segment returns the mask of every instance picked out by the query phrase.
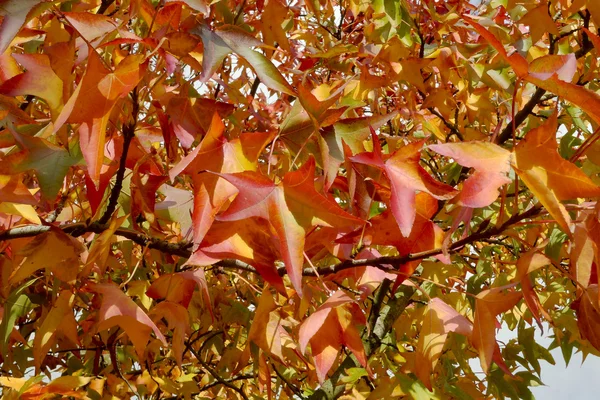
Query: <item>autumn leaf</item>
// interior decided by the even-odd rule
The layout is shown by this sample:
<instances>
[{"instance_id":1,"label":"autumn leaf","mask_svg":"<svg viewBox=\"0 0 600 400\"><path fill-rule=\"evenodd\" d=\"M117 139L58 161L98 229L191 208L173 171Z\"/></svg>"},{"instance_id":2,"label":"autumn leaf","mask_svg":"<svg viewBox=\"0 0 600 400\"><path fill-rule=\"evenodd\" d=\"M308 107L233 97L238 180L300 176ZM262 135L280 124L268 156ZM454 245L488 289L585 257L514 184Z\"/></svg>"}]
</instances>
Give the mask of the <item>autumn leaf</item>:
<instances>
[{"instance_id":1,"label":"autumn leaf","mask_svg":"<svg viewBox=\"0 0 600 400\"><path fill-rule=\"evenodd\" d=\"M119 287L112 283L103 283L99 284L93 283L88 286L92 291L102 296L101 305L98 311L98 322L96 326L97 331L102 331L118 325L126 333L132 342L139 357L142 358L151 333L154 332L155 336L166 346L167 342L164 336L150 318L132 299L122 292Z\"/></svg>"},{"instance_id":2,"label":"autumn leaf","mask_svg":"<svg viewBox=\"0 0 600 400\"><path fill-rule=\"evenodd\" d=\"M39 370L45 357L49 350L57 341L59 335L68 339L72 345L77 346L80 342L77 330L77 323L73 314L73 308L75 296L72 292L65 290L59 294L53 306L43 320L40 327L37 330L33 345L36 370Z\"/></svg>"},{"instance_id":3,"label":"autumn leaf","mask_svg":"<svg viewBox=\"0 0 600 400\"><path fill-rule=\"evenodd\" d=\"M584 339L588 340L595 349L600 350L600 337L598 333L600 332L600 308L598 300L599 296L597 283L588 287L577 301L572 306L577 311L577 324Z\"/></svg>"},{"instance_id":4,"label":"autumn leaf","mask_svg":"<svg viewBox=\"0 0 600 400\"><path fill-rule=\"evenodd\" d=\"M337 291L327 299L325 303L302 323L299 333L300 350L304 353L310 342L311 352L315 362L316 371L319 382L323 382L336 359L341 345L347 346L357 358L361 365L367 367L366 357L360 336L356 328L357 324L365 325L366 320L359 308L343 291Z\"/></svg>"},{"instance_id":5,"label":"autumn leaf","mask_svg":"<svg viewBox=\"0 0 600 400\"><path fill-rule=\"evenodd\" d=\"M11 284L17 283L32 276L37 271L44 268L48 274L52 273L52 275L66 283L74 283L79 271L80 261L80 255L83 251L81 244L60 230L55 228L33 239L16 254L16 259L17 267L12 273L9 280Z\"/></svg>"},{"instance_id":6,"label":"autumn leaf","mask_svg":"<svg viewBox=\"0 0 600 400\"><path fill-rule=\"evenodd\" d=\"M13 175L0 175L0 202L8 202L20 204L26 204L33 205L37 204L37 201L33 195L23 183L22 180L21 174L17 174Z\"/></svg>"},{"instance_id":7,"label":"autumn leaf","mask_svg":"<svg viewBox=\"0 0 600 400\"><path fill-rule=\"evenodd\" d=\"M349 227L358 224L361 220L345 212L336 204L315 190L313 180L315 168L314 158L300 169L286 174L281 183L277 185L263 175L257 173L247 172L220 175L235 186L239 191L232 204L224 213L219 215L218 219L224 221L232 221L244 219L251 217L258 217L269 220L278 235L281 253L294 288L300 296L302 292L302 282L303 250L306 230L314 226L326 226Z\"/></svg>"},{"instance_id":8,"label":"autumn leaf","mask_svg":"<svg viewBox=\"0 0 600 400\"><path fill-rule=\"evenodd\" d=\"M557 111L545 123L529 132L525 138L515 147L513 167L520 177L539 200L548 210L565 232L570 233L570 227L571 219L560 201L570 199L600 196L600 187L593 183L587 175L573 164L560 156L557 150L555 135L558 125Z\"/></svg>"},{"instance_id":9,"label":"autumn leaf","mask_svg":"<svg viewBox=\"0 0 600 400\"><path fill-rule=\"evenodd\" d=\"M55 145L44 139L21 134L11 130L12 133L22 150L4 157L0 166L0 174L7 175L18 174L27 171L34 170L39 181L42 195L45 200L53 201L60 190L63 184L64 179L70 167L74 166L80 162L81 156L74 151L70 152L61 147Z\"/></svg>"},{"instance_id":10,"label":"autumn leaf","mask_svg":"<svg viewBox=\"0 0 600 400\"><path fill-rule=\"evenodd\" d=\"M511 153L499 146L488 142L473 141L471 142L436 144L427 147L438 153L453 159L462 166L474 168L474 173L463 182L461 193L454 199L457 204L473 208L487 207L499 197L499 187L512 181L507 177L510 170Z\"/></svg>"},{"instance_id":11,"label":"autumn leaf","mask_svg":"<svg viewBox=\"0 0 600 400\"><path fill-rule=\"evenodd\" d=\"M516 305L523 295L522 293L514 291L505 291L502 287L485 290L478 294L476 298L474 323L471 342L479 354L480 361L482 369L486 374L489 371L496 347L495 331L497 327L497 315L502 313L512 308Z\"/></svg>"},{"instance_id":12,"label":"autumn leaf","mask_svg":"<svg viewBox=\"0 0 600 400\"><path fill-rule=\"evenodd\" d=\"M471 335L473 328L471 323L467 318L460 314L453 308L438 298L434 298L429 303L424 317L424 321L420 330L415 362L416 368L415 373L420 380L432 391L431 376L433 371L442 353L448 334L454 332L467 336Z\"/></svg>"},{"instance_id":13,"label":"autumn leaf","mask_svg":"<svg viewBox=\"0 0 600 400\"><path fill-rule=\"evenodd\" d=\"M520 282L524 300L533 316L536 320L541 330L543 328L540 314L544 316L547 321L551 321L551 317L542 307L538 297L534 290L531 278L530 278L529 274L547 265L551 264L551 260L544 255L536 251L532 250L520 256L517 265L517 276L516 280Z\"/></svg>"},{"instance_id":14,"label":"autumn leaf","mask_svg":"<svg viewBox=\"0 0 600 400\"><path fill-rule=\"evenodd\" d=\"M235 27L231 26L225 26L218 30L211 30L207 26L201 25L195 30L201 38L204 46L203 68L201 80L205 82L209 80L227 55L234 52L248 62L253 68L261 82L270 88L290 95L294 95L294 90L277 69L270 60L260 53L250 48L264 46L264 44L258 40Z\"/></svg>"},{"instance_id":15,"label":"autumn leaf","mask_svg":"<svg viewBox=\"0 0 600 400\"><path fill-rule=\"evenodd\" d=\"M256 310L254 321L251 326L248 336L249 340L253 342L268 354L274 357L280 362L284 362L284 357L282 351L282 347L286 341L291 342L291 339L284 328L285 320L277 311L277 306L269 290L263 290Z\"/></svg>"},{"instance_id":16,"label":"autumn leaf","mask_svg":"<svg viewBox=\"0 0 600 400\"><path fill-rule=\"evenodd\" d=\"M3 16L2 24L0 26L0 53L4 53L12 41L26 21L28 16L33 8L41 2L41 0L9 0L7 1L3 1L0 7L0 16Z\"/></svg>"},{"instance_id":17,"label":"autumn leaf","mask_svg":"<svg viewBox=\"0 0 600 400\"><path fill-rule=\"evenodd\" d=\"M229 141L224 137L225 127L219 114L215 112L208 130L201 143L174 167L169 173L171 180L182 173L192 175L194 187L194 208L192 216L194 233L193 237L194 243L200 244L213 222L217 213L229 198L236 193L235 188L229 183L215 174L206 173L205 171L221 173L234 173L256 170L258 157L272 137L272 133L261 133L257 132L242 134L239 138Z\"/></svg>"},{"instance_id":18,"label":"autumn leaf","mask_svg":"<svg viewBox=\"0 0 600 400\"><path fill-rule=\"evenodd\" d=\"M42 98L47 102L54 116L57 117L63 106L63 81L56 75L51 66L49 57L45 55L31 54L13 54L12 56L21 64L26 71L4 82L0 86L0 93L7 96L15 96L28 94Z\"/></svg>"},{"instance_id":19,"label":"autumn leaf","mask_svg":"<svg viewBox=\"0 0 600 400\"><path fill-rule=\"evenodd\" d=\"M476 30L511 66L519 77L555 94L578 106L592 117L597 123L600 122L600 115L597 111L600 106L600 96L594 92L580 86L571 83L562 79L560 74L563 69L565 64L570 63L572 66L573 55L561 57L562 56L549 55L533 61L530 65L519 53L514 53L509 56L501 42L492 34L482 26L470 18L463 15L463 18L473 26ZM554 69L554 73L540 76L539 67L546 71L549 67Z\"/></svg>"},{"instance_id":20,"label":"autumn leaf","mask_svg":"<svg viewBox=\"0 0 600 400\"><path fill-rule=\"evenodd\" d=\"M117 29L118 25L114 20L106 16L84 12L64 12L63 15L70 25L89 43L94 41Z\"/></svg>"},{"instance_id":21,"label":"autumn leaf","mask_svg":"<svg viewBox=\"0 0 600 400\"><path fill-rule=\"evenodd\" d=\"M282 293L286 293L284 283L275 266L277 260L281 259L279 241L274 230L268 221L257 218L250 218L239 221L226 222L218 221L212 225L209 233L198 248L186 262L191 265L210 265L225 259L236 259L254 267L263 279Z\"/></svg>"},{"instance_id":22,"label":"autumn leaf","mask_svg":"<svg viewBox=\"0 0 600 400\"><path fill-rule=\"evenodd\" d=\"M456 193L455 189L432 178L420 164L420 154L424 141L407 144L395 152L384 162L378 138L373 129L372 134L374 146L373 152L359 154L351 158L354 162L375 166L384 170L391 184L390 208L404 237L410 236L416 216L416 192L428 193L436 199L447 200L453 197Z\"/></svg>"},{"instance_id":23,"label":"autumn leaf","mask_svg":"<svg viewBox=\"0 0 600 400\"><path fill-rule=\"evenodd\" d=\"M181 366L182 362L182 358L185 348L185 336L190 334L189 317L186 308L181 305L169 301L165 301L158 304L151 310L150 315L156 319L164 318L168 324L168 329L173 330L173 351L175 359L178 365Z\"/></svg>"},{"instance_id":24,"label":"autumn leaf","mask_svg":"<svg viewBox=\"0 0 600 400\"><path fill-rule=\"evenodd\" d=\"M181 305L187 309L189 305L196 286L202 294L206 306L210 313L213 313L210 295L203 268L195 268L197 269L163 275L155 281L151 285L146 292L148 296L154 299L165 299L170 302Z\"/></svg>"},{"instance_id":25,"label":"autumn leaf","mask_svg":"<svg viewBox=\"0 0 600 400\"><path fill-rule=\"evenodd\" d=\"M81 151L87 164L88 173L92 181L97 185L99 180L104 159L105 133L111 111L118 99L124 97L137 85L147 66L143 61L143 57L139 55L132 55L122 60L113 72L108 70L94 49L89 49L90 57L84 78L67 103L56 122L55 131L66 121L73 123L81 123L79 130ZM98 99L94 102L85 101L87 98Z\"/></svg>"}]
</instances>

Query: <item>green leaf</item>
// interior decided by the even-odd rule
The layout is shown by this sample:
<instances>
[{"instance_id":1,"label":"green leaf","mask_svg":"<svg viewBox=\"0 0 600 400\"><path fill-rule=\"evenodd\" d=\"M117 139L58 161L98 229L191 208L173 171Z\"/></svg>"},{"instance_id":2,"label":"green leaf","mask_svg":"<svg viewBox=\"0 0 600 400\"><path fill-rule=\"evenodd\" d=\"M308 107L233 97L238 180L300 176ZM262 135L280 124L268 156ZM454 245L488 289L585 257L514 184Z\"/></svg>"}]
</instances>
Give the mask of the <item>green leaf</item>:
<instances>
[{"instance_id":1,"label":"green leaf","mask_svg":"<svg viewBox=\"0 0 600 400\"><path fill-rule=\"evenodd\" d=\"M2 356L6 361L10 335L15 325L17 318L27 314L31 308L32 303L27 295L22 293L40 278L35 278L25 283L13 291L6 300L4 310L2 321L0 324L0 335Z\"/></svg>"}]
</instances>

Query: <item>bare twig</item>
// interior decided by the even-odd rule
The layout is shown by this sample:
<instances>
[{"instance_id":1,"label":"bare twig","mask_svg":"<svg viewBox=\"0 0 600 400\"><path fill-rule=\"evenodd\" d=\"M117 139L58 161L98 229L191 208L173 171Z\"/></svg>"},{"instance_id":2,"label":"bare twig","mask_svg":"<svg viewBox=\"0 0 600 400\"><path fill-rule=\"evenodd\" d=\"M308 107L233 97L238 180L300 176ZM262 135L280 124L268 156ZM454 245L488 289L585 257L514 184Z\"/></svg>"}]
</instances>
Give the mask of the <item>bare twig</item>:
<instances>
[{"instance_id":1,"label":"bare twig","mask_svg":"<svg viewBox=\"0 0 600 400\"><path fill-rule=\"evenodd\" d=\"M244 400L249 400L248 396L245 393L242 389L234 385L231 380L227 380L221 377L221 375L216 371L206 362L202 359L201 355L197 351L190 347L190 351L192 352L198 361L202 366L218 383L227 387L233 390L239 394Z\"/></svg>"}]
</instances>

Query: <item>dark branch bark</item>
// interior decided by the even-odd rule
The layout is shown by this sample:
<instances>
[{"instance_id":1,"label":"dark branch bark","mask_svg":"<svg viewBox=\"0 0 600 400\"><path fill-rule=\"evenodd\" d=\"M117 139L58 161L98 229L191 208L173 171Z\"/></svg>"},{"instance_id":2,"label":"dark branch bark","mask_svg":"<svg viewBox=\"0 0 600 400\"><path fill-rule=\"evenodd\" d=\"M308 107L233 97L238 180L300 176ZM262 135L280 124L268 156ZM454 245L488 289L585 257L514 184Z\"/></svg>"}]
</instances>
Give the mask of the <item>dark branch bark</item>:
<instances>
[{"instance_id":1,"label":"dark branch bark","mask_svg":"<svg viewBox=\"0 0 600 400\"><path fill-rule=\"evenodd\" d=\"M420 260L444 253L443 247L400 256L386 256L373 259L349 259L330 266L317 268L318 275L330 275L351 268L366 266L373 266L388 271L394 271L387 266L396 267L411 261ZM116 235L124 237L142 246L158 250L169 254L187 258L191 256L192 243L186 242L173 243L138 232L127 229L120 228L115 231ZM476 232L463 239L456 241L447 248L448 252L454 252L461 249L468 244L487 239L500 234L512 225L525 219L535 217L544 208L539 204L522 213L516 214L499 226ZM49 231L52 226L44 225L27 225L9 229L0 233L0 241L36 236ZM64 232L73 236L79 236L87 232L102 233L107 229L106 225L97 222L89 225L81 223L73 224L60 227ZM258 273L254 267L240 260L234 259L226 259L214 264L223 268L243 270L254 273ZM316 276L315 270L308 268L303 271L303 276ZM286 274L286 268L279 268L278 272L281 277Z\"/></svg>"},{"instance_id":2,"label":"dark branch bark","mask_svg":"<svg viewBox=\"0 0 600 400\"><path fill-rule=\"evenodd\" d=\"M102 0L101 4L96 13L97 14L104 14L105 11L113 4L115 0Z\"/></svg>"},{"instance_id":3,"label":"dark branch bark","mask_svg":"<svg viewBox=\"0 0 600 400\"><path fill-rule=\"evenodd\" d=\"M99 224L103 225L107 224L117 207L119 197L121 192L126 169L126 164L129 148L133 139L135 136L135 129L137 122L137 118L139 110L139 106L137 92L137 88L134 88L131 93L132 103L132 113L133 121L123 125L123 137L124 135L123 147L118 169L115 180L115 184L112 189L107 207L103 215L98 221Z\"/></svg>"},{"instance_id":4,"label":"dark branch bark","mask_svg":"<svg viewBox=\"0 0 600 400\"><path fill-rule=\"evenodd\" d=\"M510 121L497 138L496 143L501 144L505 142L512 137L512 132L513 126L516 128L522 124L533 111L535 107L539 104L543 96L547 91L538 87L531 98L519 112L515 116L514 124ZM586 55L593 47L593 46L586 33L582 31L582 41L581 48L574 53L577 59ZM584 27L589 28L590 16L588 11L584 19Z\"/></svg>"}]
</instances>

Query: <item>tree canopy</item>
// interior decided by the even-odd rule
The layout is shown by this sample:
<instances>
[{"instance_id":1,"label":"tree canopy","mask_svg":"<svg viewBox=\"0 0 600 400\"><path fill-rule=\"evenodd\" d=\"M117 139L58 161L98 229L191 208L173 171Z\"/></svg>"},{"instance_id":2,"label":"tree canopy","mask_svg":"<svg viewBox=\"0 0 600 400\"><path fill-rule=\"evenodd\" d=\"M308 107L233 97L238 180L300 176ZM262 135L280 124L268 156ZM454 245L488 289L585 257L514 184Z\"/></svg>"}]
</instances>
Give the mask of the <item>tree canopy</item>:
<instances>
[{"instance_id":1,"label":"tree canopy","mask_svg":"<svg viewBox=\"0 0 600 400\"><path fill-rule=\"evenodd\" d=\"M541 367L554 361L550 350L535 341L534 333L545 329L568 364L573 353L600 356L600 203L599 1L595 0L210 0L1 0L0 9L0 381L5 399L82 398L379 399L403 398L432 399L532 398L531 387L541 384ZM501 343L495 336L499 328L512 331L514 338Z\"/></svg>"}]
</instances>

